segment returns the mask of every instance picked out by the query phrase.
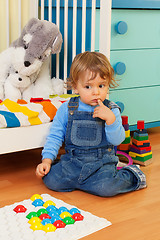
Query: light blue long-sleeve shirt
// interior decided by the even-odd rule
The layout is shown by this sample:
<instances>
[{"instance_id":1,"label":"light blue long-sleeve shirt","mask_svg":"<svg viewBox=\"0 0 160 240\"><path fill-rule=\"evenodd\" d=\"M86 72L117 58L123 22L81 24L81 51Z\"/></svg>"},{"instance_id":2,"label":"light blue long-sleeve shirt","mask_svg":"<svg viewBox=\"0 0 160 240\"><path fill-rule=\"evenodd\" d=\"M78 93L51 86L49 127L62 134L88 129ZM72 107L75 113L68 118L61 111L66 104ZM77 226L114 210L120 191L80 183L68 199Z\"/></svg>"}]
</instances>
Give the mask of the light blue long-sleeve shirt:
<instances>
[{"instance_id":1,"label":"light blue long-sleeve shirt","mask_svg":"<svg viewBox=\"0 0 160 240\"><path fill-rule=\"evenodd\" d=\"M57 156L59 149L64 141L67 127L68 119L68 101L64 103L63 103L59 109L57 111L56 115L53 120L53 122L51 126L49 134L47 137L46 142L44 146L44 148L42 152L42 159L47 158L51 159L53 161ZM122 122L120 112L118 108L115 108L111 109L114 114L116 118L115 122L113 124L109 125L105 124L105 131L107 140L113 145L116 146L120 144L125 138L125 131L123 125L122 127ZM82 111L93 112L96 106L91 106L84 103L79 99L79 104L78 111Z\"/></svg>"}]
</instances>

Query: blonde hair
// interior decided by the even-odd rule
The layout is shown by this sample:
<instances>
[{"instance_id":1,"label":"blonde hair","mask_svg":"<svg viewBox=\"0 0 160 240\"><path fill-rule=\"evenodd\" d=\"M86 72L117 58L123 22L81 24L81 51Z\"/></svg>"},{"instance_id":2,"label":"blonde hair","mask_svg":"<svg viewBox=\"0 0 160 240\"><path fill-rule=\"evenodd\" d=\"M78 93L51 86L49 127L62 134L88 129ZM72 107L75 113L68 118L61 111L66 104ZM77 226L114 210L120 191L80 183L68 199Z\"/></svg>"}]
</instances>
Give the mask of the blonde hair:
<instances>
[{"instance_id":1,"label":"blonde hair","mask_svg":"<svg viewBox=\"0 0 160 240\"><path fill-rule=\"evenodd\" d=\"M101 78L106 79L110 88L114 88L118 86L118 85L115 79L114 78L114 70L111 65L106 56L101 53L97 52L92 52L86 51L86 52L78 54L74 59L71 66L70 70L70 74L68 79L67 80L67 88L70 89L75 88L77 84L79 78L81 74L88 70L92 73L92 75L91 79L93 79L95 78L97 74L99 74Z\"/></svg>"}]
</instances>

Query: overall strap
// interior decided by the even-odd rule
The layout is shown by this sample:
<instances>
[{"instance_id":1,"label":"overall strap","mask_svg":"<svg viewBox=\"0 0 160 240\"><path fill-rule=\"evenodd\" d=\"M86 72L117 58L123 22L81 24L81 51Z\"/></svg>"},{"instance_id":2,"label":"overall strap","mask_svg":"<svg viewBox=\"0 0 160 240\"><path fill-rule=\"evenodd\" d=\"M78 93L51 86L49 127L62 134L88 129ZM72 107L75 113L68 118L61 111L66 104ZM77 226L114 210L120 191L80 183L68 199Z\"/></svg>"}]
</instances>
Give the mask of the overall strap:
<instances>
[{"instance_id":1,"label":"overall strap","mask_svg":"<svg viewBox=\"0 0 160 240\"><path fill-rule=\"evenodd\" d=\"M69 114L73 115L74 111L77 110L78 110L79 102L79 96L77 97L71 97L69 103L68 101L68 106Z\"/></svg>"},{"instance_id":2,"label":"overall strap","mask_svg":"<svg viewBox=\"0 0 160 240\"><path fill-rule=\"evenodd\" d=\"M121 108L115 103L107 99L105 99L103 103L105 103L103 104L109 108L109 109L118 108L121 113Z\"/></svg>"}]
</instances>

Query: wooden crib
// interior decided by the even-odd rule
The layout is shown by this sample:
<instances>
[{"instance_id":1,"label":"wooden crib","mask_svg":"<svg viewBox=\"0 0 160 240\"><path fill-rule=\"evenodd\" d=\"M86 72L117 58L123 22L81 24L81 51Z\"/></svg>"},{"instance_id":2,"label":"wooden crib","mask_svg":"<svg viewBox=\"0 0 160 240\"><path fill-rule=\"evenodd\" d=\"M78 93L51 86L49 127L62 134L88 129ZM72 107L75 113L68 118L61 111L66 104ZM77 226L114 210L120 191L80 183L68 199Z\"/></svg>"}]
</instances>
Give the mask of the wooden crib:
<instances>
[{"instance_id":1,"label":"wooden crib","mask_svg":"<svg viewBox=\"0 0 160 240\"><path fill-rule=\"evenodd\" d=\"M69 68L71 61L77 53L87 51L85 50L94 51L99 51L106 55L110 59L110 43L111 21L111 0L94 0L90 1L86 0L64 0L66 1L54 0L41 1L35 0L25 0L28 5L28 21L32 16L41 19L46 19L50 21L54 21L60 28L60 24L63 25L64 32L63 33L63 44L61 53L57 55L55 65L51 64L52 68L56 69L55 74L55 78L63 77L64 81L65 81L69 73ZM43 124L25 127L3 128L0 129L0 154L3 154L18 151L43 147L45 139L51 125L51 122ZM6 13L6 47L8 47L11 41L10 34L10 12L11 12L9 0L6 0L6 7L5 5ZM20 34L22 27L22 14L23 0L17 0L18 22L18 34ZM79 21L77 17L80 6L81 14L81 27L79 27ZM89 30L87 24L88 8L90 12L90 21ZM77 39L80 41L80 50L78 50ZM89 47L85 43L89 41ZM55 10L55 20L53 15ZM63 58L63 62L59 61ZM79 32L81 37L78 36ZM62 53L63 57L60 57ZM61 71L63 65L63 71ZM60 15L63 14L63 17Z\"/></svg>"}]
</instances>

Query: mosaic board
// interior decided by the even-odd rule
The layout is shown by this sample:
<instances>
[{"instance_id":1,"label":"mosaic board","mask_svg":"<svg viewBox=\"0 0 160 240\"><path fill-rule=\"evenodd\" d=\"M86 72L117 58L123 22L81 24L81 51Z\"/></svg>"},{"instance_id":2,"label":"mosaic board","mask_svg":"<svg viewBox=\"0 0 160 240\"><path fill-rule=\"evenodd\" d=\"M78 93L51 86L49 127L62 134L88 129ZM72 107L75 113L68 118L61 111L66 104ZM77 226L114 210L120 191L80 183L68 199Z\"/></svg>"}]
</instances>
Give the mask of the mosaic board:
<instances>
[{"instance_id":1,"label":"mosaic board","mask_svg":"<svg viewBox=\"0 0 160 240\"><path fill-rule=\"evenodd\" d=\"M0 208L0 239L3 240L48 240L52 239L63 240L74 240L79 239L85 236L95 232L112 224L104 218L100 218L90 213L76 208L76 207L66 203L63 201L55 198L48 194L34 194L31 198L23 201L19 202Z\"/></svg>"}]
</instances>

